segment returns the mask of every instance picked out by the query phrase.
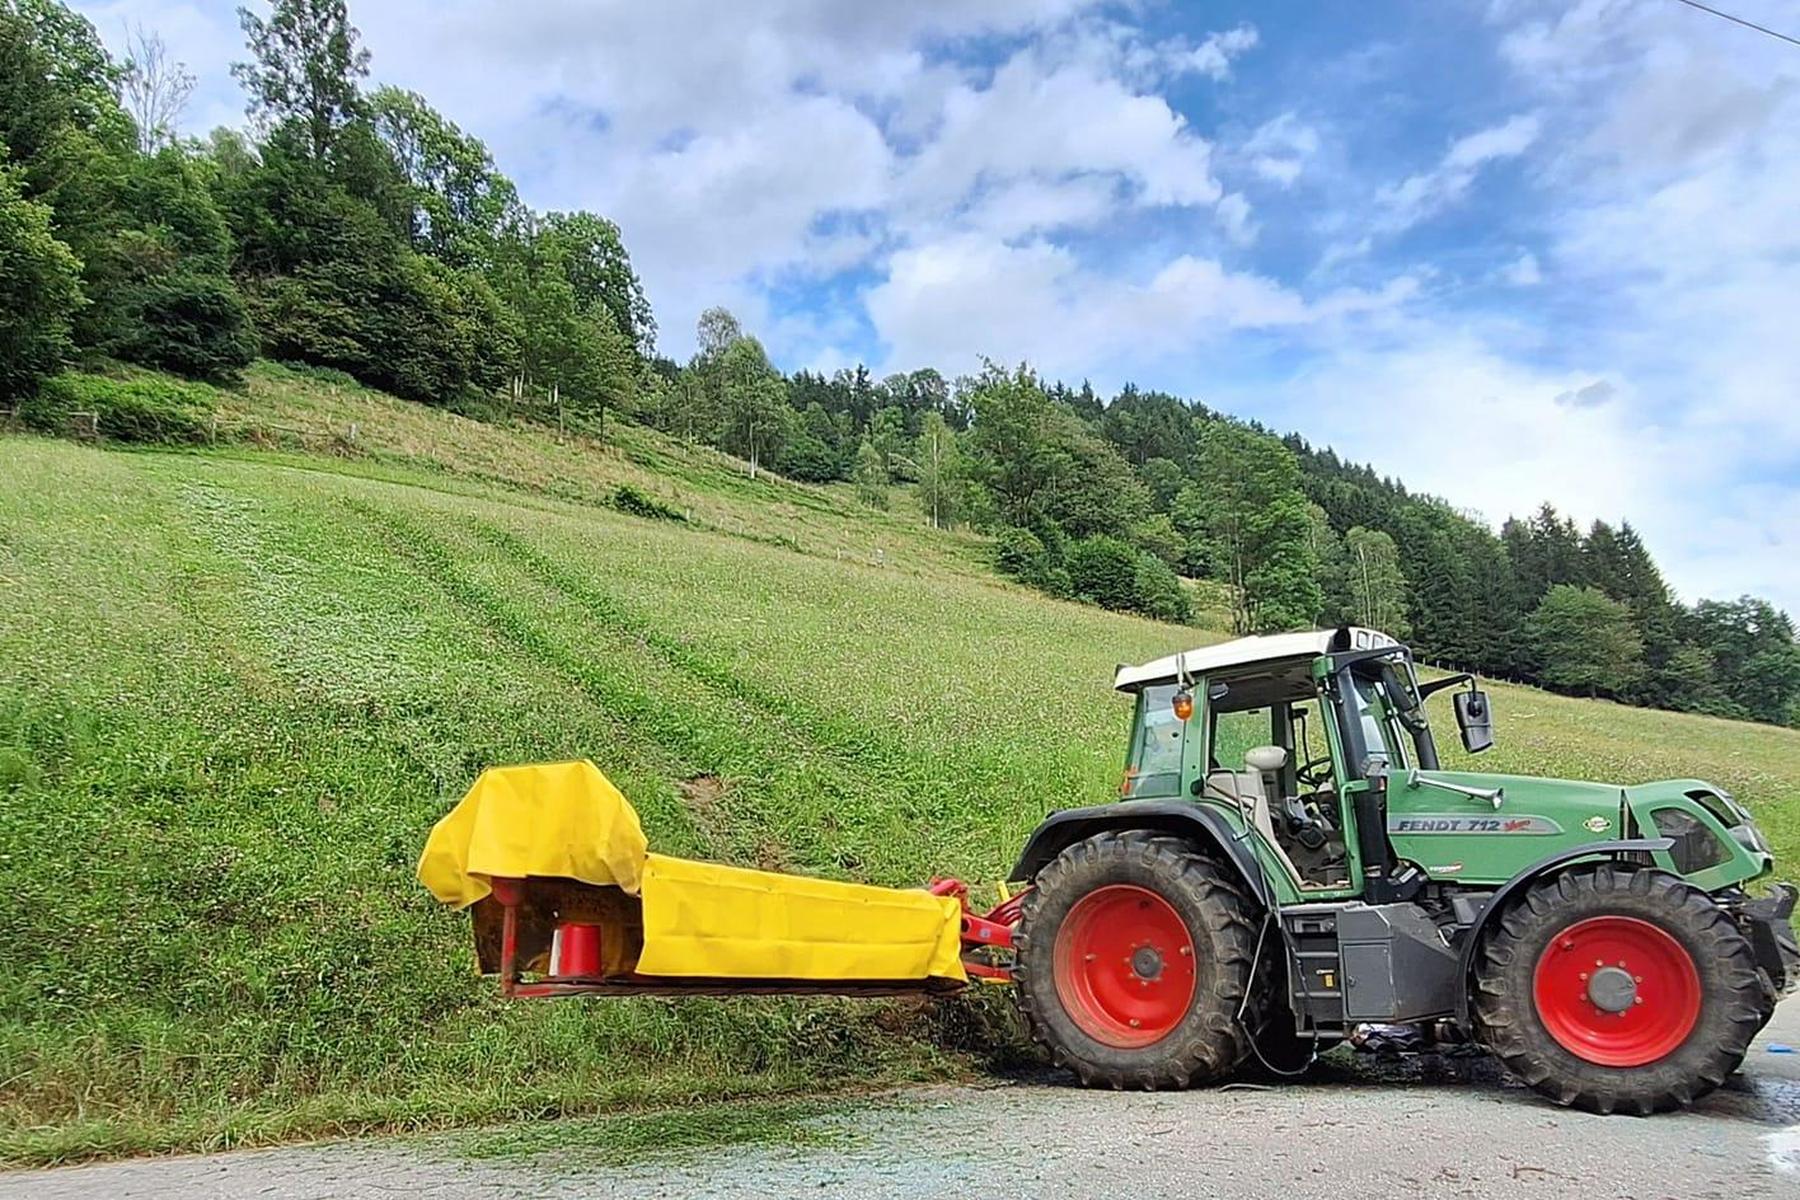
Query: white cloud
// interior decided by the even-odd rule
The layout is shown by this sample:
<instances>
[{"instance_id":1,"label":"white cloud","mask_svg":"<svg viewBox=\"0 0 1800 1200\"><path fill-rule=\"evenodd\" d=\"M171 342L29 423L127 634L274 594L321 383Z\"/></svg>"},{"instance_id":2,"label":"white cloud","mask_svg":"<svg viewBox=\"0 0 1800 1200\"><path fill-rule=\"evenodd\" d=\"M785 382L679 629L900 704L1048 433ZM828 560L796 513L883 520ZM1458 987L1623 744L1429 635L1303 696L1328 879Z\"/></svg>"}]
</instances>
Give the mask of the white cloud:
<instances>
[{"instance_id":1,"label":"white cloud","mask_svg":"<svg viewBox=\"0 0 1800 1200\"><path fill-rule=\"evenodd\" d=\"M953 203L979 183L1038 176L1058 177L1072 173L1115 173L1133 185L1144 203L1160 205L1211 204L1222 192L1211 172L1209 143L1196 135L1161 96L1136 93L1122 81L1077 65L1047 66L1033 53L1025 50L1000 66L987 88L958 87L946 97L937 134L906 167L902 187L909 200L935 204Z\"/></svg>"},{"instance_id":2,"label":"white cloud","mask_svg":"<svg viewBox=\"0 0 1800 1200\"><path fill-rule=\"evenodd\" d=\"M1208 35L1200 45L1185 55L1182 65L1206 75L1216 81L1222 81L1230 77L1232 60L1255 47L1259 41L1259 34L1255 28L1247 24L1241 24L1233 29Z\"/></svg>"},{"instance_id":3,"label":"white cloud","mask_svg":"<svg viewBox=\"0 0 1800 1200\"><path fill-rule=\"evenodd\" d=\"M1079 175L1060 179L1027 178L1009 181L982 194L958 219L958 223L1001 239L1012 239L1028 234L1092 227L1118 208L1120 183L1110 175Z\"/></svg>"},{"instance_id":4,"label":"white cloud","mask_svg":"<svg viewBox=\"0 0 1800 1200\"><path fill-rule=\"evenodd\" d=\"M1376 292L1343 289L1311 300L1265 276L1228 269L1216 259L1182 254L1139 278L1125 278L1088 267L1068 250L1041 239L1020 245L963 233L895 252L886 278L867 293L866 308L888 350L884 369L907 369L930 364L951 373L969 369L984 355L1006 362L1029 360L1050 376L1089 377L1116 383L1241 330L1311 329L1346 319L1392 311L1413 297L1415 282L1402 276Z\"/></svg>"},{"instance_id":5,"label":"white cloud","mask_svg":"<svg viewBox=\"0 0 1800 1200\"><path fill-rule=\"evenodd\" d=\"M1291 186L1299 177L1307 164L1320 150L1320 138L1316 129L1301 122L1293 112L1286 112L1260 126L1239 150L1254 172L1264 179L1285 188Z\"/></svg>"},{"instance_id":6,"label":"white cloud","mask_svg":"<svg viewBox=\"0 0 1800 1200\"><path fill-rule=\"evenodd\" d=\"M1454 141L1435 167L1382 190L1377 196L1377 204L1385 211L1378 222L1385 231L1394 232L1406 229L1456 203L1466 194L1482 168L1491 162L1518 157L1538 138L1541 126L1537 116L1522 114Z\"/></svg>"},{"instance_id":7,"label":"white cloud","mask_svg":"<svg viewBox=\"0 0 1800 1200\"><path fill-rule=\"evenodd\" d=\"M1242 193L1230 193L1221 198L1215 210L1221 226L1230 240L1236 245L1247 246L1256 239L1257 229L1251 218L1251 207Z\"/></svg>"},{"instance_id":8,"label":"white cloud","mask_svg":"<svg viewBox=\"0 0 1800 1200\"><path fill-rule=\"evenodd\" d=\"M1543 279L1539 261L1535 255L1528 251L1523 253L1501 270L1500 275L1505 282L1517 287L1526 287L1539 284Z\"/></svg>"}]
</instances>

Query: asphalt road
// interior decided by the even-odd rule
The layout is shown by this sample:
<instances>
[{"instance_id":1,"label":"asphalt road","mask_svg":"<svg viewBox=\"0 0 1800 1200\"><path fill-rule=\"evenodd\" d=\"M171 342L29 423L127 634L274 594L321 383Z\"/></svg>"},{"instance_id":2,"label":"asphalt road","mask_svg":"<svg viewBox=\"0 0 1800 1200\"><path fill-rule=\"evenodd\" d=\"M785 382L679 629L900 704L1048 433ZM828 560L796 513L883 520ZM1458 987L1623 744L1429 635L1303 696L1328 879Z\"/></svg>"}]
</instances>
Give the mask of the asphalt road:
<instances>
[{"instance_id":1,"label":"asphalt road","mask_svg":"<svg viewBox=\"0 0 1800 1200\"><path fill-rule=\"evenodd\" d=\"M365 1141L0 1175L0 1199L83 1197L182 1200L434 1197L519 1198L847 1196L865 1200L935 1197L1132 1197L1356 1198L1416 1196L1682 1200L1800 1197L1800 1052L1800 997L1784 1005L1731 1084L1686 1113L1649 1118L1597 1117L1555 1108L1509 1082L1485 1059L1421 1057L1388 1064L1361 1057L1323 1062L1308 1082L1275 1088L1239 1086L1178 1094L1092 1093L1051 1081L916 1090L819 1120L820 1144L729 1148L654 1156L625 1167L582 1167L578 1155L472 1161L456 1153L454 1140Z\"/></svg>"}]
</instances>

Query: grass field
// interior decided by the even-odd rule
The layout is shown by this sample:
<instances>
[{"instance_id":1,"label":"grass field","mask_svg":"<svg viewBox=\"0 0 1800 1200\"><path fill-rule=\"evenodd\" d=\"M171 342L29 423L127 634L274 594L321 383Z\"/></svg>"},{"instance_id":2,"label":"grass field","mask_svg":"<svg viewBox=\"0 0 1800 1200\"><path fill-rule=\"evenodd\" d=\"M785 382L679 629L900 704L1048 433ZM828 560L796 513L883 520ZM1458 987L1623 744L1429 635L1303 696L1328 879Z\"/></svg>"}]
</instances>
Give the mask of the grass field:
<instances>
[{"instance_id":1,"label":"grass field","mask_svg":"<svg viewBox=\"0 0 1800 1200\"><path fill-rule=\"evenodd\" d=\"M899 885L947 872L992 882L1045 811L1113 795L1129 706L1106 689L1113 665L1218 637L1049 600L988 575L976 540L922 530L905 509L871 515L838 491L743 479L719 456L626 428L605 448L473 423L275 368L259 368L245 393L221 393L221 411L268 448L137 454L20 437L0 438L0 856L10 893L0 923L0 1160L43 1161L678 1102L698 1095L763 1095L940 1076L970 1069L969 1049L1005 1026L1000 1004L719 1001L504 1004L472 972L464 920L433 905L411 875L424 834L486 764L582 756L601 764L639 808L654 846L671 852ZM1716 778L1759 810L1787 864L1800 859L1800 733L1495 688L1501 743L1483 767L1633 781L1677 774ZM685 524L626 517L604 504L619 482L646 488L694 518Z\"/></svg>"}]
</instances>

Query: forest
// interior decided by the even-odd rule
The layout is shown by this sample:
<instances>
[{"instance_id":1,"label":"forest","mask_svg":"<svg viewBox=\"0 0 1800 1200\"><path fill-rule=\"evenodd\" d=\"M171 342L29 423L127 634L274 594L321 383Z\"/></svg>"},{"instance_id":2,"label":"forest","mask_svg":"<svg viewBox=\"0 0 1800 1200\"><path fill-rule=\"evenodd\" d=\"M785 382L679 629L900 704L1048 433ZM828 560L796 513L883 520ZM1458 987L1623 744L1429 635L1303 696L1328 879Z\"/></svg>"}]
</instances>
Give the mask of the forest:
<instances>
[{"instance_id":1,"label":"forest","mask_svg":"<svg viewBox=\"0 0 1800 1200\"><path fill-rule=\"evenodd\" d=\"M1232 629L1244 634L1357 621L1408 639L1425 661L1623 702L1785 724L1800 724L1800 652L1791 618L1759 597L1681 602L1630 522L1578 525L1546 504L1495 529L1484 520L1308 442L1214 411L1199 401L1127 385L1111 398L994 362L969 376L924 369L878 377L862 366L828 375L783 372L730 312L714 307L699 318L696 353L683 364L658 354L656 321L617 226L600 213L533 211L484 145L415 93L370 82L371 63L342 0L282 0L241 10L245 58L232 69L250 102L245 127L185 138L178 127L194 78L151 30L133 29L125 56L111 55L90 23L55 0L0 0L0 404L34 427L62 433L79 414L106 437L182 441L197 429L180 391L128 373L133 365L229 386L258 356L344 372L371 386L481 420L543 422L604 441L609 421L637 421L740 457L746 471L847 488L870 508L905 507L936 528L970 527L990 540L997 569L1050 594L1175 622L1193 620L1191 579L1216 581L1230 598Z\"/></svg>"}]
</instances>

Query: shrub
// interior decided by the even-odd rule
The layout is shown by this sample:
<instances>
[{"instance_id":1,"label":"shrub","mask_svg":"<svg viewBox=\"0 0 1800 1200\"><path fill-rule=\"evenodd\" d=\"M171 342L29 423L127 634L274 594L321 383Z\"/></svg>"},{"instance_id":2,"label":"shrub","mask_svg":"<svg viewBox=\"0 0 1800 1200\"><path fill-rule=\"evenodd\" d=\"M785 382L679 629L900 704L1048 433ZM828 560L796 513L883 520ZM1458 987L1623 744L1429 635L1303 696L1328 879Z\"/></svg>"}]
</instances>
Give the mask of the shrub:
<instances>
[{"instance_id":1,"label":"shrub","mask_svg":"<svg viewBox=\"0 0 1800 1200\"><path fill-rule=\"evenodd\" d=\"M108 350L118 357L200 379L221 382L231 381L254 359L258 347L243 303L229 280L217 275L172 275L128 288L126 306L130 318L123 324L128 332Z\"/></svg>"},{"instance_id":2,"label":"shrub","mask_svg":"<svg viewBox=\"0 0 1800 1200\"><path fill-rule=\"evenodd\" d=\"M842 478L842 466L834 452L821 440L803 432L783 445L777 460L777 471L788 478L804 482L825 483Z\"/></svg>"},{"instance_id":3,"label":"shrub","mask_svg":"<svg viewBox=\"0 0 1800 1200\"><path fill-rule=\"evenodd\" d=\"M1136 568L1134 582L1135 599L1134 608L1145 615L1159 620L1189 624L1193 618L1192 603L1179 577L1161 558L1152 553L1141 552Z\"/></svg>"},{"instance_id":4,"label":"shrub","mask_svg":"<svg viewBox=\"0 0 1800 1200\"><path fill-rule=\"evenodd\" d=\"M21 406L20 415L27 424L42 431L62 435L74 432L75 413L93 413L96 432L104 438L138 443L197 443L207 441L213 399L208 389L163 378L147 377L117 378L72 372L49 379Z\"/></svg>"},{"instance_id":5,"label":"shrub","mask_svg":"<svg viewBox=\"0 0 1800 1200\"><path fill-rule=\"evenodd\" d=\"M643 518L684 522L687 518L682 512L628 484L621 484L614 492L611 499L612 507L623 513Z\"/></svg>"},{"instance_id":6,"label":"shrub","mask_svg":"<svg viewBox=\"0 0 1800 1200\"><path fill-rule=\"evenodd\" d=\"M1009 527L1001 531L995 541L995 566L1001 572L1029 580L1042 569L1046 558L1045 545L1035 534L1023 528Z\"/></svg>"},{"instance_id":7,"label":"shrub","mask_svg":"<svg viewBox=\"0 0 1800 1200\"><path fill-rule=\"evenodd\" d=\"M1067 555L1067 567L1075 594L1083 599L1109 609L1131 611L1137 608L1137 571L1141 552L1122 540L1104 535L1097 535L1072 542Z\"/></svg>"}]
</instances>

